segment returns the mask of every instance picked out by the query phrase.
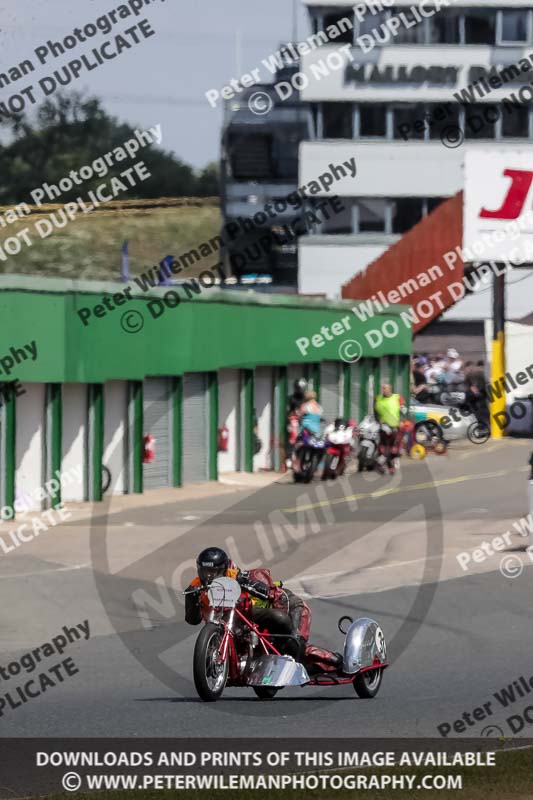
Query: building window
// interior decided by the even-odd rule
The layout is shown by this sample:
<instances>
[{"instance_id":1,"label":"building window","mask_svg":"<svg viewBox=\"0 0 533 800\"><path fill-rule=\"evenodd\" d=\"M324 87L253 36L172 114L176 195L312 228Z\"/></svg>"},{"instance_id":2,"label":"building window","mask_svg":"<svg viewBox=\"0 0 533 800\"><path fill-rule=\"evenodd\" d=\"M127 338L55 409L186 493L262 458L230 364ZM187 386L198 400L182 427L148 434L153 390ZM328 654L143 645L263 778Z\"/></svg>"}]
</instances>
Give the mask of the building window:
<instances>
[{"instance_id":1,"label":"building window","mask_svg":"<svg viewBox=\"0 0 533 800\"><path fill-rule=\"evenodd\" d=\"M330 102L332 103L322 103L323 127L323 137L326 139L353 139L353 103Z\"/></svg>"},{"instance_id":2,"label":"building window","mask_svg":"<svg viewBox=\"0 0 533 800\"><path fill-rule=\"evenodd\" d=\"M464 9L465 40L464 44L479 44L494 45L496 42L496 11L487 9L470 9Z\"/></svg>"},{"instance_id":3,"label":"building window","mask_svg":"<svg viewBox=\"0 0 533 800\"><path fill-rule=\"evenodd\" d=\"M321 228L321 233L326 234L349 234L353 233L353 200L350 198L342 197L340 200L343 209L333 214L329 214L329 219L325 219L325 215L318 213L319 218L323 220Z\"/></svg>"},{"instance_id":4,"label":"building window","mask_svg":"<svg viewBox=\"0 0 533 800\"><path fill-rule=\"evenodd\" d=\"M267 134L251 133L240 134L233 132L228 135L227 150L233 177L237 180L260 180L274 177L273 146L273 137Z\"/></svg>"},{"instance_id":5,"label":"building window","mask_svg":"<svg viewBox=\"0 0 533 800\"><path fill-rule=\"evenodd\" d=\"M321 138L319 123L320 115L320 105L317 103L312 103L311 106L311 114L314 133L314 139Z\"/></svg>"},{"instance_id":6,"label":"building window","mask_svg":"<svg viewBox=\"0 0 533 800\"><path fill-rule=\"evenodd\" d=\"M427 200L427 214L431 213L447 198L439 197L428 197Z\"/></svg>"},{"instance_id":7,"label":"building window","mask_svg":"<svg viewBox=\"0 0 533 800\"><path fill-rule=\"evenodd\" d=\"M464 133L466 139L494 139L496 136L496 122L499 118L501 113L500 109L495 105L486 103L472 104L464 107L465 114Z\"/></svg>"},{"instance_id":8,"label":"building window","mask_svg":"<svg viewBox=\"0 0 533 800\"><path fill-rule=\"evenodd\" d=\"M453 9L442 9L436 11L436 13L428 19L429 29L429 44L460 44L460 12Z\"/></svg>"},{"instance_id":9,"label":"building window","mask_svg":"<svg viewBox=\"0 0 533 800\"><path fill-rule=\"evenodd\" d=\"M386 121L386 117L387 107L383 104L361 104L359 107L359 133L360 137L385 137L387 132Z\"/></svg>"},{"instance_id":10,"label":"building window","mask_svg":"<svg viewBox=\"0 0 533 800\"><path fill-rule=\"evenodd\" d=\"M347 11L347 13L342 13L326 14L324 17L324 31L327 33L328 26L335 26L339 31L338 35L331 36L329 40L338 43L346 43L353 44L354 15L352 11ZM332 33L337 34L333 30Z\"/></svg>"},{"instance_id":11,"label":"building window","mask_svg":"<svg viewBox=\"0 0 533 800\"><path fill-rule=\"evenodd\" d=\"M501 130L503 138L510 138L515 137L528 138L529 134L529 108L527 105L513 104L506 102L501 106L502 122L502 128Z\"/></svg>"},{"instance_id":12,"label":"building window","mask_svg":"<svg viewBox=\"0 0 533 800\"><path fill-rule=\"evenodd\" d=\"M454 135L460 128L460 104L438 103L434 104L428 104L426 108L427 112L427 124L430 139L440 139L444 136L447 141L451 141Z\"/></svg>"},{"instance_id":13,"label":"building window","mask_svg":"<svg viewBox=\"0 0 533 800\"><path fill-rule=\"evenodd\" d=\"M528 14L527 10L512 9L500 10L500 28L499 43L520 43L527 42L528 38Z\"/></svg>"},{"instance_id":14,"label":"building window","mask_svg":"<svg viewBox=\"0 0 533 800\"><path fill-rule=\"evenodd\" d=\"M400 26L395 37L391 39L390 43L399 44L423 44L425 39L424 34L424 20L420 22L411 9L406 8L401 10Z\"/></svg>"},{"instance_id":15,"label":"building window","mask_svg":"<svg viewBox=\"0 0 533 800\"><path fill-rule=\"evenodd\" d=\"M379 33L383 36L383 34L380 30L380 26L384 24L391 14L387 9L379 11L375 13L370 13L373 7L369 6L364 16L362 21L358 21L357 30L357 35L368 34L372 34L373 31L377 29Z\"/></svg>"},{"instance_id":16,"label":"building window","mask_svg":"<svg viewBox=\"0 0 533 800\"><path fill-rule=\"evenodd\" d=\"M405 104L401 106L393 107L392 111L393 115L393 138L405 141L407 136L409 140L416 139L425 139L424 112L424 106L420 105L415 105Z\"/></svg>"},{"instance_id":17,"label":"building window","mask_svg":"<svg viewBox=\"0 0 533 800\"><path fill-rule=\"evenodd\" d=\"M386 201L383 199L366 199L364 200L359 200L357 204L358 220L358 232L385 232L386 228Z\"/></svg>"},{"instance_id":18,"label":"building window","mask_svg":"<svg viewBox=\"0 0 533 800\"><path fill-rule=\"evenodd\" d=\"M299 151L299 138L295 133L282 139L276 139L273 143L273 157L276 175L277 178L284 178L297 179L298 175Z\"/></svg>"},{"instance_id":19,"label":"building window","mask_svg":"<svg viewBox=\"0 0 533 800\"><path fill-rule=\"evenodd\" d=\"M404 233L411 229L414 225L422 219L423 213L423 200L420 198L399 198L392 202L392 233Z\"/></svg>"}]
</instances>

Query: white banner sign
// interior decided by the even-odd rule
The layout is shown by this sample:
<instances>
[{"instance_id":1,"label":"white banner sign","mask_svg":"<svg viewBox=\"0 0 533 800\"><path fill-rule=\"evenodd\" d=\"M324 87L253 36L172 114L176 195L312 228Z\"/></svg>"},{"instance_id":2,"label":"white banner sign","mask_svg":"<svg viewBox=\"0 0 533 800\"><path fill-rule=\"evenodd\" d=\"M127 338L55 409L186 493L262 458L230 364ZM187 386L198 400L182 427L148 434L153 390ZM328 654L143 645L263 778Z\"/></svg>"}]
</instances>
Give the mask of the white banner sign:
<instances>
[{"instance_id":1,"label":"white banner sign","mask_svg":"<svg viewBox=\"0 0 533 800\"><path fill-rule=\"evenodd\" d=\"M497 261L516 266L533 265L533 149L502 150L494 148L488 149L467 150L465 154L464 172L463 245L465 252L464 261Z\"/></svg>"}]
</instances>

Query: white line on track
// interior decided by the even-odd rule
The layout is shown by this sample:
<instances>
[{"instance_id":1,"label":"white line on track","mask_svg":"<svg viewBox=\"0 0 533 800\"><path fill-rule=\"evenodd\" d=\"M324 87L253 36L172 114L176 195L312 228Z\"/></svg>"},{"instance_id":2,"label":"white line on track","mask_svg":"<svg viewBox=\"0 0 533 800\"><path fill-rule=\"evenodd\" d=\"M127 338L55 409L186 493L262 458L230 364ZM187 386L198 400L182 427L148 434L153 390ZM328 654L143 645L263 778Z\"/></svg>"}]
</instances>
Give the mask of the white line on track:
<instances>
[{"instance_id":1,"label":"white line on track","mask_svg":"<svg viewBox=\"0 0 533 800\"><path fill-rule=\"evenodd\" d=\"M436 556L424 557L412 560L397 562L392 562L389 564L367 567L363 567L357 572L365 572L393 568L442 558L441 554ZM295 576L291 579L294 581L314 580L324 578L333 578L351 574L350 571L345 570L335 571L335 572L319 574Z\"/></svg>"},{"instance_id":2,"label":"white line on track","mask_svg":"<svg viewBox=\"0 0 533 800\"><path fill-rule=\"evenodd\" d=\"M72 571L81 569L86 568L92 566L89 564L79 564L81 565L68 566L31 572L14 574L4 575L0 575L0 580L5 579L9 579L25 577L31 577L58 572Z\"/></svg>"}]
</instances>

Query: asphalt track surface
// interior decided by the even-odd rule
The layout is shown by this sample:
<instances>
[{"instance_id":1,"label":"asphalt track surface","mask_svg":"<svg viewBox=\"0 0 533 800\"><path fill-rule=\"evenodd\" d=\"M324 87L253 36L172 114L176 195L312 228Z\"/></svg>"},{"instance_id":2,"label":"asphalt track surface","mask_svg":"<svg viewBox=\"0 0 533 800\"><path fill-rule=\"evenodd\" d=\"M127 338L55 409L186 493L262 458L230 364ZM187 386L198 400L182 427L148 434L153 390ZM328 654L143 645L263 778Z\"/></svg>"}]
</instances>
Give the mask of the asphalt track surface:
<instances>
[{"instance_id":1,"label":"asphalt track surface","mask_svg":"<svg viewBox=\"0 0 533 800\"><path fill-rule=\"evenodd\" d=\"M2 558L2 627L9 641L25 643L16 649L4 648L0 663L5 664L49 638L47 632L89 617L92 638L70 645L64 656L72 656L80 673L15 710L5 710L0 720L0 736L194 736L437 737L439 726L491 701L491 712L452 735L478 736L495 735L494 724L511 736L507 718L533 703L533 691L505 709L492 696L520 676L533 676L531 641L532 571L521 540L465 573L457 565L456 553L507 531L512 521L527 513L527 442L483 445L422 463L406 462L398 479L353 475L345 486L315 483L310 489L282 481L260 491L198 501L178 501L156 508L139 508L105 518L105 509L92 523L92 563L73 570L23 553L9 563ZM343 643L335 625L342 614L376 617L390 643L390 663L377 699L359 700L350 685L320 689L311 687L282 690L273 702L261 702L250 690L228 689L216 705L199 702L191 682L192 652L197 631L152 607L142 625L131 598L136 589L154 594L154 581L161 576L170 586L174 570L208 544L230 544L244 564L261 555L274 574L306 594L313 612L312 640L338 650ZM136 539L155 535L155 544L142 556L107 577L104 553L111 537L122 525ZM284 520L305 520L301 541L277 535L271 511L281 511ZM501 555L518 553L525 567L516 579L505 578L499 569ZM90 535L87 521L77 523L78 533ZM257 520L267 536L258 544ZM526 724L520 734L531 737L533 725ZM1 681L1 692L7 692L9 681Z\"/></svg>"}]
</instances>

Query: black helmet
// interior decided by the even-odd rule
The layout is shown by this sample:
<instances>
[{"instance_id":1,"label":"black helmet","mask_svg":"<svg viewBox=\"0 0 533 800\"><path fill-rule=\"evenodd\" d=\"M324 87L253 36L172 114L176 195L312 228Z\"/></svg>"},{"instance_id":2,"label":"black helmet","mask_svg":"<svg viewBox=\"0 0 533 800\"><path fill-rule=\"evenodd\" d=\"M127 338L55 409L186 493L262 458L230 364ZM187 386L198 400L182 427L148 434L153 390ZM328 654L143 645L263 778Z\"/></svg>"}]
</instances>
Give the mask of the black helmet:
<instances>
[{"instance_id":1,"label":"black helmet","mask_svg":"<svg viewBox=\"0 0 533 800\"><path fill-rule=\"evenodd\" d=\"M224 575L229 567L230 560L225 551L218 547L208 547L199 554L196 561L198 575L203 585L207 585L211 583L214 578Z\"/></svg>"},{"instance_id":2,"label":"black helmet","mask_svg":"<svg viewBox=\"0 0 533 800\"><path fill-rule=\"evenodd\" d=\"M294 381L294 393L303 395L306 391L308 387L308 383L306 379L302 377L302 378L298 379Z\"/></svg>"}]
</instances>

